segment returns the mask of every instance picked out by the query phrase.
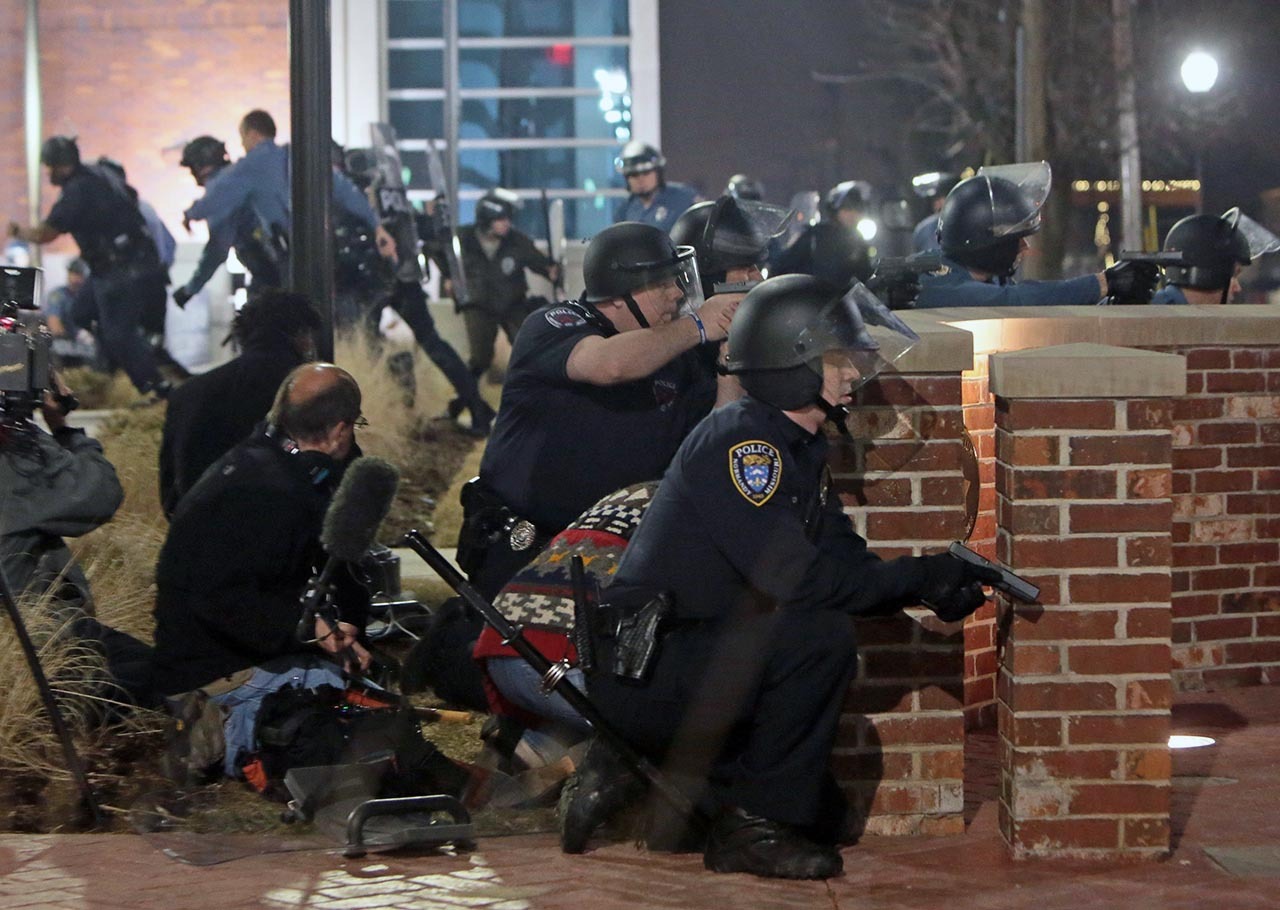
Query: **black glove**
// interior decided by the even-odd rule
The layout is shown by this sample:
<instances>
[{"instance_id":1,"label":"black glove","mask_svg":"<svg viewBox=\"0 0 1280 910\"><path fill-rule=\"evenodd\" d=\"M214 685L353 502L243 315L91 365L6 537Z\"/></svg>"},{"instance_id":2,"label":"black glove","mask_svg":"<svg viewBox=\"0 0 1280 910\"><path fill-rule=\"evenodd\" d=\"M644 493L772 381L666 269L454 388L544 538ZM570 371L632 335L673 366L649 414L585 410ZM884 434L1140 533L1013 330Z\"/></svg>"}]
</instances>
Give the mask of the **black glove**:
<instances>
[{"instance_id":1,"label":"black glove","mask_svg":"<svg viewBox=\"0 0 1280 910\"><path fill-rule=\"evenodd\" d=\"M173 292L173 299L175 304L180 308L184 308L193 295L185 286L177 288Z\"/></svg>"},{"instance_id":2,"label":"black glove","mask_svg":"<svg viewBox=\"0 0 1280 910\"><path fill-rule=\"evenodd\" d=\"M1153 262L1121 261L1105 271L1109 295L1116 304L1149 304L1159 277L1159 267Z\"/></svg>"},{"instance_id":3,"label":"black glove","mask_svg":"<svg viewBox=\"0 0 1280 910\"><path fill-rule=\"evenodd\" d=\"M918 558L922 579L918 595L923 603L945 622L955 622L969 616L985 603L986 597L982 586L992 584L1001 578L1000 572L988 567L973 565L944 553Z\"/></svg>"},{"instance_id":4,"label":"black glove","mask_svg":"<svg viewBox=\"0 0 1280 910\"><path fill-rule=\"evenodd\" d=\"M872 274L865 286L879 297L890 309L911 309L920 292L920 274L913 272L907 272L886 277Z\"/></svg>"}]
</instances>

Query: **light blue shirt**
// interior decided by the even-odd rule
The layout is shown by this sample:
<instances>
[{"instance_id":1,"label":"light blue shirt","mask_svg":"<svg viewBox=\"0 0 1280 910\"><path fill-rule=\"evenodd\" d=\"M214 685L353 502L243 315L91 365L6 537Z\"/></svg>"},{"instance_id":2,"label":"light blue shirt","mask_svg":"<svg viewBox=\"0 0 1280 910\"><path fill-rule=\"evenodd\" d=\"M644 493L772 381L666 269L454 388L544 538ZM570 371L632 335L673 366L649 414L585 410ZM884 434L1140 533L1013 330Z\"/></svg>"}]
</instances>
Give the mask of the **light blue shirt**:
<instances>
[{"instance_id":1,"label":"light blue shirt","mask_svg":"<svg viewBox=\"0 0 1280 910\"><path fill-rule=\"evenodd\" d=\"M920 221L913 230L913 247L915 252L923 252L940 249L937 237L939 214L933 213Z\"/></svg>"},{"instance_id":2,"label":"light blue shirt","mask_svg":"<svg viewBox=\"0 0 1280 910\"><path fill-rule=\"evenodd\" d=\"M923 274L920 279L920 292L914 308L1079 305L1096 305L1103 294L1098 279L1093 275L1057 281L1030 281L1017 283L1010 279L1002 285L993 281L983 282L973 278L966 267L944 257L943 267L936 272Z\"/></svg>"},{"instance_id":3,"label":"light blue shirt","mask_svg":"<svg viewBox=\"0 0 1280 910\"><path fill-rule=\"evenodd\" d=\"M633 221L653 225L668 233L681 214L696 202L697 194L692 188L678 183L666 183L655 191L648 205L638 196L632 195L618 208L614 222Z\"/></svg>"},{"instance_id":4,"label":"light blue shirt","mask_svg":"<svg viewBox=\"0 0 1280 910\"><path fill-rule=\"evenodd\" d=\"M1153 305L1189 305L1189 302L1181 288L1172 285L1168 285L1156 292L1153 296L1150 302Z\"/></svg>"}]
</instances>

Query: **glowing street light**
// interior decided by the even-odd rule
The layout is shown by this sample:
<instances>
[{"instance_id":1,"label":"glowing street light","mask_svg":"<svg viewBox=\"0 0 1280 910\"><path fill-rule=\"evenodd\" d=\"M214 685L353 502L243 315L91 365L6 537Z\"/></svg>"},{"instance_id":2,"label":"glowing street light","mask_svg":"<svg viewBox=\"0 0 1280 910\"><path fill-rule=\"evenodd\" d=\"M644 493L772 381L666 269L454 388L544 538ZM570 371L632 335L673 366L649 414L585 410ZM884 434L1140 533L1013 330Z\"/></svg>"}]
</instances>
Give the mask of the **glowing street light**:
<instances>
[{"instance_id":1,"label":"glowing street light","mask_svg":"<svg viewBox=\"0 0 1280 910\"><path fill-rule=\"evenodd\" d=\"M1206 52L1197 50L1188 54L1181 66L1180 74L1184 84L1188 91L1194 94L1202 94L1211 90L1218 79L1219 68L1216 59Z\"/></svg>"}]
</instances>

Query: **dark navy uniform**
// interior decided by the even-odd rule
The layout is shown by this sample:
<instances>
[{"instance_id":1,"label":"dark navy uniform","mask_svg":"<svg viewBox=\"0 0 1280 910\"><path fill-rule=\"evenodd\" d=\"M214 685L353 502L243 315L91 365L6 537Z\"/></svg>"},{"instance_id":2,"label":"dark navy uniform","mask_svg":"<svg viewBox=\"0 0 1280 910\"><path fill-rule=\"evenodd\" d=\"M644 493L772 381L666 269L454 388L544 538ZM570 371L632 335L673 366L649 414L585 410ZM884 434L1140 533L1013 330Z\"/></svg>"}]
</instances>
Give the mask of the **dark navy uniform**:
<instances>
[{"instance_id":1,"label":"dark navy uniform","mask_svg":"<svg viewBox=\"0 0 1280 910\"><path fill-rule=\"evenodd\" d=\"M920 276L920 292L915 304L916 309L946 307L981 307L1072 305L1094 305L1103 295L1097 277L1092 275L1057 281L1031 281L1016 283L1012 279L1000 284L994 279L984 282L973 278L966 267L944 257L942 270Z\"/></svg>"},{"instance_id":2,"label":"dark navy uniform","mask_svg":"<svg viewBox=\"0 0 1280 910\"><path fill-rule=\"evenodd\" d=\"M913 230L913 248L915 252L925 252L940 249L937 233L938 229L939 213L935 212L920 221Z\"/></svg>"},{"instance_id":3,"label":"dark navy uniform","mask_svg":"<svg viewBox=\"0 0 1280 910\"><path fill-rule=\"evenodd\" d=\"M1154 305L1190 305L1181 287L1169 285L1156 292L1153 296L1150 303Z\"/></svg>"},{"instance_id":4,"label":"dark navy uniform","mask_svg":"<svg viewBox=\"0 0 1280 910\"><path fill-rule=\"evenodd\" d=\"M776 821L810 826L837 807L826 770L840 712L856 660L852 614L886 614L914 602L907 592L919 578L909 559L882 562L853 530L836 497L826 497L826 437L809 433L777 409L748 396L716 410L695 429L677 453L620 564L613 588L659 589L673 594L675 618L661 642L654 670L645 684L620 681L610 673L596 671L587 683L594 702L637 748L698 779L711 779L717 800Z\"/></svg>"},{"instance_id":5,"label":"dark navy uniform","mask_svg":"<svg viewBox=\"0 0 1280 910\"><path fill-rule=\"evenodd\" d=\"M680 215L697 201L697 192L684 184L667 182L660 186L655 192L647 205L641 197L633 194L619 207L615 214L615 223L627 221L639 222L655 226L668 233Z\"/></svg>"},{"instance_id":6,"label":"dark navy uniform","mask_svg":"<svg viewBox=\"0 0 1280 910\"><path fill-rule=\"evenodd\" d=\"M100 341L106 355L123 368L137 389L147 391L161 381L154 353L140 332L145 303L164 293L164 275L155 244L148 232L135 198L131 196L123 182L116 181L100 167L81 165L70 175L45 222L60 233L71 233L92 273L94 302L97 310Z\"/></svg>"},{"instance_id":7,"label":"dark navy uniform","mask_svg":"<svg viewBox=\"0 0 1280 910\"><path fill-rule=\"evenodd\" d=\"M774 262L771 274L807 274L821 279L836 287L847 288L855 279L865 282L874 271L868 247L857 234L834 220L826 220L810 226L792 245L780 253Z\"/></svg>"},{"instance_id":8,"label":"dark navy uniform","mask_svg":"<svg viewBox=\"0 0 1280 910\"><path fill-rule=\"evenodd\" d=\"M500 325L510 341L514 341L519 328L528 313L526 268L549 278L553 262L536 248L528 236L513 228L500 239L491 255L481 244L476 225L465 225L457 232L466 274L469 300L463 310L469 342L469 365L474 376L483 373L492 362L497 329Z\"/></svg>"}]
</instances>

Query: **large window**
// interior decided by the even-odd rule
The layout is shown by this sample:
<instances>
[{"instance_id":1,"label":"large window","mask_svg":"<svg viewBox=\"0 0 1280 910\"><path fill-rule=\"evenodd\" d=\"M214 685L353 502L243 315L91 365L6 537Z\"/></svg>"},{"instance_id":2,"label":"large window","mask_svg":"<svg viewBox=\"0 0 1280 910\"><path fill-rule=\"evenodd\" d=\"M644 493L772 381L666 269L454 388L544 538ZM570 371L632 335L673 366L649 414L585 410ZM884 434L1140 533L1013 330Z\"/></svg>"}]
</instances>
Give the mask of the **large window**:
<instances>
[{"instance_id":1,"label":"large window","mask_svg":"<svg viewBox=\"0 0 1280 910\"><path fill-rule=\"evenodd\" d=\"M566 232L571 237L589 236L611 222L614 209L626 192L612 165L620 146L631 138L633 97L629 0L457 0L456 74L447 72L452 57L445 0L387 0L387 99L389 120L396 129L405 165L410 172L410 196L424 197L430 191L425 152L427 141L448 139L451 106L456 104L458 221L473 220L475 199L496 185L514 190L528 201L516 218L519 227L537 239L545 236L539 192L565 200Z\"/></svg>"}]
</instances>

